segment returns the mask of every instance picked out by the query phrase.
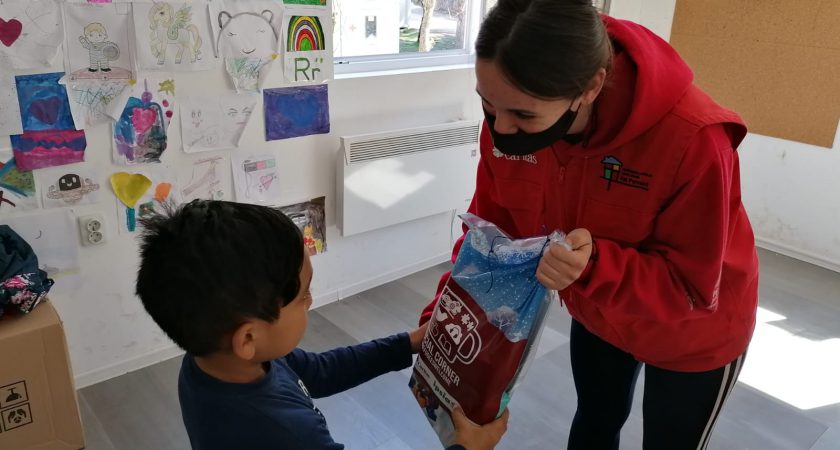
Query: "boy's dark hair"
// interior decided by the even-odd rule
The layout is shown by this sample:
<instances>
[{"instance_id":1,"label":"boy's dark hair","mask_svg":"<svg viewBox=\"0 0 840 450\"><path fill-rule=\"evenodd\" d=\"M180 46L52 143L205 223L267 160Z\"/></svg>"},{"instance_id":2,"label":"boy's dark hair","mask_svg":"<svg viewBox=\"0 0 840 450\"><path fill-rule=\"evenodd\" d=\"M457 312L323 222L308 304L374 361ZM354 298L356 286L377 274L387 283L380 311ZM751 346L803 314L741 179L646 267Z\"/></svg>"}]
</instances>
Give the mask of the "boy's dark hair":
<instances>
[{"instance_id":1,"label":"boy's dark hair","mask_svg":"<svg viewBox=\"0 0 840 450\"><path fill-rule=\"evenodd\" d=\"M299 276L303 263L303 240L300 230L279 210L261 206L228 202L195 200L176 209L172 206L163 214L142 219L141 260L136 285L136 292L148 313L172 340L191 355L204 356L223 349L223 338L248 319L256 318L271 322L278 318L280 309L296 297L300 288Z\"/></svg>"},{"instance_id":2,"label":"boy's dark hair","mask_svg":"<svg viewBox=\"0 0 840 450\"><path fill-rule=\"evenodd\" d=\"M477 58L493 60L509 80L526 94L542 99L574 98L586 90L590 81L600 68L610 69L612 55L612 45L601 17L590 0L501 0L489 12L481 25L475 46Z\"/></svg>"}]
</instances>

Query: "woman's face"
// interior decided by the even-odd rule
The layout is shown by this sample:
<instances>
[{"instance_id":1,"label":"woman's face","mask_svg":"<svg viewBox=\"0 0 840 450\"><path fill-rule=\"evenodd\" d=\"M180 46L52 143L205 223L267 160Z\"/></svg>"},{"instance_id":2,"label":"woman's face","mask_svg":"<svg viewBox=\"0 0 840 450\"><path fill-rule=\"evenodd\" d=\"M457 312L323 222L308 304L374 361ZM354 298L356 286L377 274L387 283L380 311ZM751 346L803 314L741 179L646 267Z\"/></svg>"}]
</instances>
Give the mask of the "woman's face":
<instances>
[{"instance_id":1,"label":"woman's face","mask_svg":"<svg viewBox=\"0 0 840 450\"><path fill-rule=\"evenodd\" d=\"M476 89L482 100L483 108L496 117L495 126L495 131L502 134L512 134L521 130L526 133L536 133L544 131L554 124L569 108L574 101L574 108L579 106L577 101L570 99L546 100L533 97L523 92L509 82L493 60L478 59L475 64L477 83Z\"/></svg>"}]
</instances>

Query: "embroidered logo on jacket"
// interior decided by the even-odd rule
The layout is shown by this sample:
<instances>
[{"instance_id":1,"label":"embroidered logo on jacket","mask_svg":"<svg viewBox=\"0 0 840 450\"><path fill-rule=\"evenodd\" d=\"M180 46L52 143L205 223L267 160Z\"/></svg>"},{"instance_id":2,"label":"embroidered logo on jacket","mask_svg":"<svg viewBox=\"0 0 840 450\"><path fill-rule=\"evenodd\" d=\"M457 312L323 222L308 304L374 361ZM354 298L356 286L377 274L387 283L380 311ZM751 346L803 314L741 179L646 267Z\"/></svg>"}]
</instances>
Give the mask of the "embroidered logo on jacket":
<instances>
[{"instance_id":1,"label":"embroidered logo on jacket","mask_svg":"<svg viewBox=\"0 0 840 450\"><path fill-rule=\"evenodd\" d=\"M610 190L613 183L629 187L648 191L650 180L652 178L651 174L634 170L624 166L622 162L613 156L607 156L602 160L603 172L601 178L607 181L607 190Z\"/></svg>"}]
</instances>

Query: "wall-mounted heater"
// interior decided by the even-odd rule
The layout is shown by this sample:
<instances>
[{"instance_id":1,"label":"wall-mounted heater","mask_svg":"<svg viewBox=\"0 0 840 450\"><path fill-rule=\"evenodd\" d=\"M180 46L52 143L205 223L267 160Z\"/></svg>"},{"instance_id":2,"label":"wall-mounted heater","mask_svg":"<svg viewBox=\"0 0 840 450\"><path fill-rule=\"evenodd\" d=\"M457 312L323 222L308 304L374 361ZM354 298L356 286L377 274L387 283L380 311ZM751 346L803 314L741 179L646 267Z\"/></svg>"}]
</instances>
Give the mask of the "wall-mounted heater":
<instances>
[{"instance_id":1,"label":"wall-mounted heater","mask_svg":"<svg viewBox=\"0 0 840 450\"><path fill-rule=\"evenodd\" d=\"M462 121L445 124L402 130L342 137L337 170L337 223L343 236L353 235L453 210L463 210L474 192L478 152L479 121Z\"/></svg>"}]
</instances>

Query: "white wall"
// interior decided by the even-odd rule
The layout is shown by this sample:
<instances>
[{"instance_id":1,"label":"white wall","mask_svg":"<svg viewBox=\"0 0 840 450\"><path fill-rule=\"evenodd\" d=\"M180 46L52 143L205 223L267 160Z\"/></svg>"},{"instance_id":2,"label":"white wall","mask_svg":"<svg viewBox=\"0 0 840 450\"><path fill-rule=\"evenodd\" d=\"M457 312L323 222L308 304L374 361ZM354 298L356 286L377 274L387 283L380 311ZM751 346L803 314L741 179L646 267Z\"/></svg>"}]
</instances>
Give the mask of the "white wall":
<instances>
[{"instance_id":1,"label":"white wall","mask_svg":"<svg viewBox=\"0 0 840 450\"><path fill-rule=\"evenodd\" d=\"M474 92L474 77L470 69L335 80L330 87L332 134L267 143L262 140L262 115L253 115L240 151L272 152L279 158L286 199L290 202L327 194L328 252L313 259L316 272L313 289L317 305L337 300L447 259L449 253L451 216L446 214L342 240L334 224L334 160L338 145L338 136L482 117ZM74 369L80 387L174 356L178 351L147 316L132 291L138 255L134 237L116 234L116 203L110 193L102 203L74 209L75 213L104 212L111 240L101 248L81 248L82 286L58 286L52 297L64 320ZM840 229L836 193L840 191L840 177L830 171L840 166L840 154L800 144L751 135L742 147L745 201L761 239L823 261L840 261ZM613 15L638 21L668 38L675 0L613 0ZM100 126L88 130L87 164L96 165L107 174L124 169L110 164L110 127ZM221 72L177 75L177 95L204 94L225 90L226 82ZM180 123L176 118L171 125L172 146L164 157L165 163L187 170L190 161L206 155L185 155L180 148ZM226 170L223 188L231 196L230 170Z\"/></svg>"},{"instance_id":2,"label":"white wall","mask_svg":"<svg viewBox=\"0 0 840 450\"><path fill-rule=\"evenodd\" d=\"M840 272L840 175L840 132L831 150L776 138L750 134L740 148L743 199L755 231L759 246Z\"/></svg>"}]
</instances>

